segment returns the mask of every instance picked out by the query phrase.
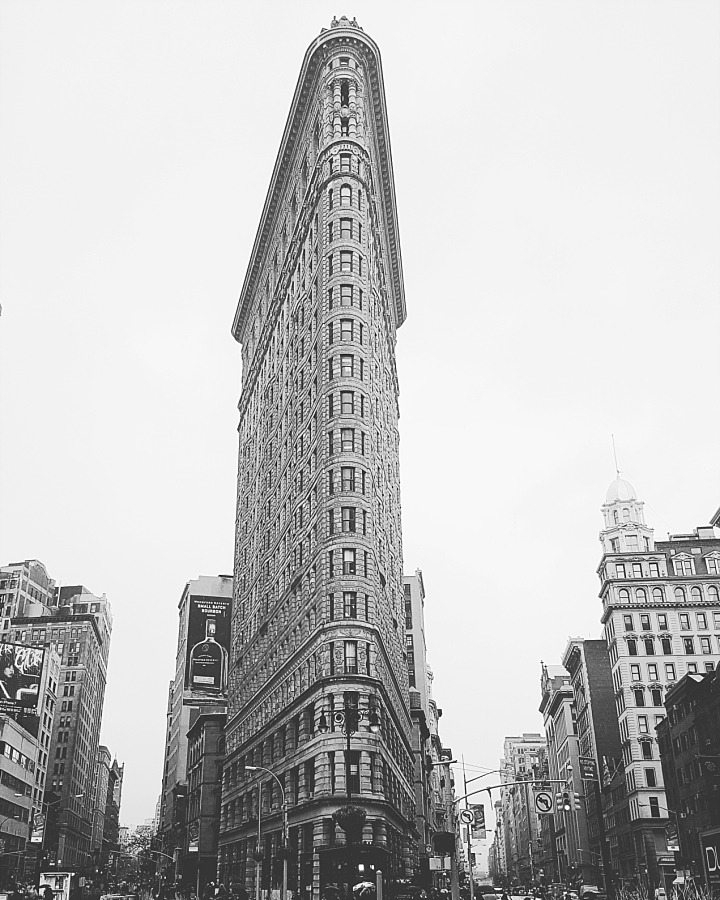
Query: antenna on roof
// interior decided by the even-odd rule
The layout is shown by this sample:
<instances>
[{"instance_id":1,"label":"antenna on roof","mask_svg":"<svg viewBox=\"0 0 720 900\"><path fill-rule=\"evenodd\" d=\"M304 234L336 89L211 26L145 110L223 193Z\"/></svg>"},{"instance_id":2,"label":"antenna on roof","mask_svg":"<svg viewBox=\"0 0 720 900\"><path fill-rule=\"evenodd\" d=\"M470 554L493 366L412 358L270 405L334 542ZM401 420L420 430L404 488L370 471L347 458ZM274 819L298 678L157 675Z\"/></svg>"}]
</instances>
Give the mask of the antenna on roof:
<instances>
[{"instance_id":1,"label":"antenna on roof","mask_svg":"<svg viewBox=\"0 0 720 900\"><path fill-rule=\"evenodd\" d=\"M612 442L614 458L616 471L616 474L619 478L620 472L618 464L614 434L611 434L611 438Z\"/></svg>"}]
</instances>

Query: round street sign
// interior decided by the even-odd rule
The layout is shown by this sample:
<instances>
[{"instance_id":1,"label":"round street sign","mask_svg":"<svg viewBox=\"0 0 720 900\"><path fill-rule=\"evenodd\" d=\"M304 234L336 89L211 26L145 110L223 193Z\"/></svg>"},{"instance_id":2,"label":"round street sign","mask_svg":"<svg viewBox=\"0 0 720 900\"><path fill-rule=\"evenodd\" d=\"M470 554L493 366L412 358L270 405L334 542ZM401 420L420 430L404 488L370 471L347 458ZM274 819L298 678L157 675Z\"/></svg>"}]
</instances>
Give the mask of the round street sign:
<instances>
[{"instance_id":1,"label":"round street sign","mask_svg":"<svg viewBox=\"0 0 720 900\"><path fill-rule=\"evenodd\" d=\"M553 808L553 799L552 794L548 791L537 791L534 798L535 809L538 814L548 814L552 812Z\"/></svg>"},{"instance_id":2,"label":"round street sign","mask_svg":"<svg viewBox=\"0 0 720 900\"><path fill-rule=\"evenodd\" d=\"M467 825L472 824L474 820L474 815L472 811L464 809L460 811L459 818L461 823Z\"/></svg>"}]
</instances>

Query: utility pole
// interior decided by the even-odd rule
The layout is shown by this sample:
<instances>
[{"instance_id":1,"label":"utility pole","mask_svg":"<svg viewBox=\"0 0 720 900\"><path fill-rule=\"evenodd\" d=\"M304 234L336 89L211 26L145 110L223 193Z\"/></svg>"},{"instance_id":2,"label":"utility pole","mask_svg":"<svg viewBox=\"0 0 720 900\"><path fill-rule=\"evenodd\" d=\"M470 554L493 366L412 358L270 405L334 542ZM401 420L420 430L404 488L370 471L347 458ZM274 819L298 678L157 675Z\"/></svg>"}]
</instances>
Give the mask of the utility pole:
<instances>
[{"instance_id":1,"label":"utility pole","mask_svg":"<svg viewBox=\"0 0 720 900\"><path fill-rule=\"evenodd\" d=\"M467 842L468 864L470 891L470 900L474 900L474 885L472 861L472 845L471 841L472 829L472 824L467 824ZM467 793L467 782L464 758L464 754L462 760L465 801L465 809L469 811L469 805Z\"/></svg>"}]
</instances>

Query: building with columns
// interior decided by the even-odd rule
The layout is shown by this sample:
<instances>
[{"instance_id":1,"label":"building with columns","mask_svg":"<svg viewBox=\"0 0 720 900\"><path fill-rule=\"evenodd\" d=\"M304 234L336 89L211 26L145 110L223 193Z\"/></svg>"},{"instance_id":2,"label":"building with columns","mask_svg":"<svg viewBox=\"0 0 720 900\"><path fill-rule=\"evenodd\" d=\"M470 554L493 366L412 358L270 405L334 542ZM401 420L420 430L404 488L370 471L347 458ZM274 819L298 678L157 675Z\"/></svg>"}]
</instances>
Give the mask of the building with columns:
<instances>
[{"instance_id":1,"label":"building with columns","mask_svg":"<svg viewBox=\"0 0 720 900\"><path fill-rule=\"evenodd\" d=\"M665 716L665 694L685 674L711 671L720 660L720 530L713 525L699 527L691 533L669 535L667 541L656 541L652 528L645 523L644 506L630 483L618 476L609 487L603 508L604 526L600 534L603 555L598 568L604 634L608 647L625 776L632 855L625 853L622 877L639 878L652 893L675 863L668 851L665 835L668 813L655 729Z\"/></svg>"},{"instance_id":2,"label":"building with columns","mask_svg":"<svg viewBox=\"0 0 720 900\"><path fill-rule=\"evenodd\" d=\"M406 314L386 102L379 49L355 22L343 17L321 32L306 51L232 326L233 335L242 346L243 383L239 407L239 449L232 638L219 846L219 878L251 888L259 864L263 890L280 888L282 871L279 855L288 855L289 888L318 899L324 884L352 884L381 868L387 878L413 876L418 865L404 616L398 449L398 384L395 359L396 333ZM353 832L341 810L348 805L361 809L362 841L351 853L346 845ZM289 839L283 854L283 796L287 800Z\"/></svg>"}]
</instances>

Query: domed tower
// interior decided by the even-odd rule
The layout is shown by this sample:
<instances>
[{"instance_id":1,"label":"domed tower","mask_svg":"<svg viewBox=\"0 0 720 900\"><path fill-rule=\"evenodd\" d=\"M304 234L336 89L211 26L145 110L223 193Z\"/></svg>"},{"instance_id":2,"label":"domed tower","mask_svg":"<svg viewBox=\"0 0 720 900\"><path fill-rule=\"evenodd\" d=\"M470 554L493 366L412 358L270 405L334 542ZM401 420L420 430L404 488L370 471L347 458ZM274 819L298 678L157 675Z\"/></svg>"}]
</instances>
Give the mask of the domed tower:
<instances>
[{"instance_id":1,"label":"domed tower","mask_svg":"<svg viewBox=\"0 0 720 900\"><path fill-rule=\"evenodd\" d=\"M648 552L653 549L653 530L646 525L644 514L644 502L638 499L634 487L626 480L622 479L618 473L616 478L608 488L602 509L605 527L599 535L605 553Z\"/></svg>"},{"instance_id":2,"label":"domed tower","mask_svg":"<svg viewBox=\"0 0 720 900\"><path fill-rule=\"evenodd\" d=\"M395 357L396 331L405 320L405 301L383 76L378 48L354 21L343 17L321 32L305 55L235 316L232 333L242 345L243 377L240 411L233 614L219 864L221 878L252 888L256 872L265 890L283 887L271 858L287 856L288 888L318 899L323 884L367 880L377 868L400 877L414 874L412 751L405 648L399 477L398 384ZM357 829L343 827L343 806L363 809L362 840L351 854L345 845ZM289 815L284 835L283 798Z\"/></svg>"}]
</instances>

